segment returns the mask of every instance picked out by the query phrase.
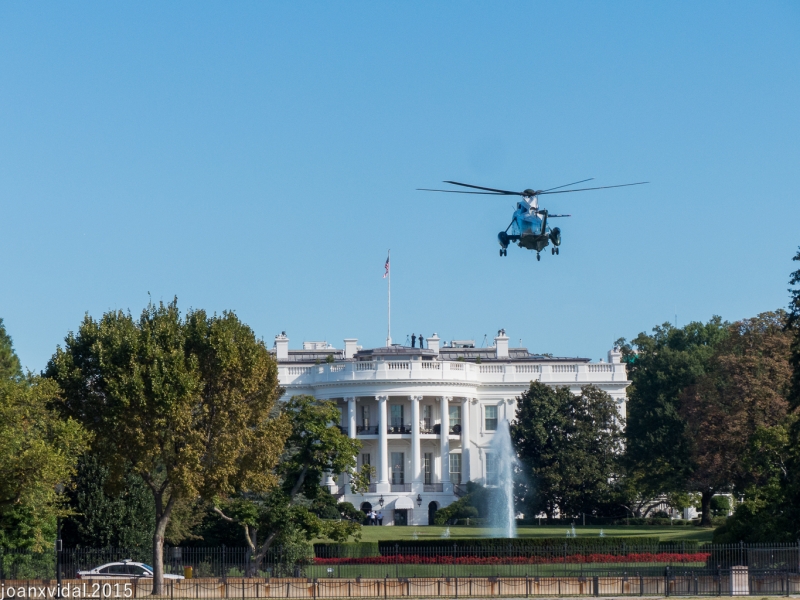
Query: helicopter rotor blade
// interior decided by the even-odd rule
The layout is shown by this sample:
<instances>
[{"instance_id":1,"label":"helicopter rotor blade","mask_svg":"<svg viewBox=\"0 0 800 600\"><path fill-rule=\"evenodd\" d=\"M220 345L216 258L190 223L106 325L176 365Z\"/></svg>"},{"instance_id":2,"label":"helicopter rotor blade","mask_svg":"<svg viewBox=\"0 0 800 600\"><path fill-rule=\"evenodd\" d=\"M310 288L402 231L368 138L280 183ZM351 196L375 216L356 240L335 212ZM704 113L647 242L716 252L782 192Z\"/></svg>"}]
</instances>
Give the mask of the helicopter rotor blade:
<instances>
[{"instance_id":1,"label":"helicopter rotor blade","mask_svg":"<svg viewBox=\"0 0 800 600\"><path fill-rule=\"evenodd\" d=\"M572 190L565 190L545 192L539 192L539 194L550 194L565 193L585 191L614 188L646 184L650 182L638 182L636 183L615 185L611 186L605 186L589 188L585 188Z\"/></svg>"},{"instance_id":2,"label":"helicopter rotor blade","mask_svg":"<svg viewBox=\"0 0 800 600\"><path fill-rule=\"evenodd\" d=\"M517 192L497 189L479 186L452 181L443 181L446 183L466 187L494 192L499 194L508 195L522 195L522 192Z\"/></svg>"},{"instance_id":3,"label":"helicopter rotor blade","mask_svg":"<svg viewBox=\"0 0 800 600\"><path fill-rule=\"evenodd\" d=\"M556 187L547 189L548 190L543 190L538 193L541 193L549 192L552 190L560 189L566 187L589 181L594 180L594 178L590 178L588 179L587 179Z\"/></svg>"},{"instance_id":4,"label":"helicopter rotor blade","mask_svg":"<svg viewBox=\"0 0 800 600\"><path fill-rule=\"evenodd\" d=\"M507 195L503 194L494 192L473 192L457 190L445 190L437 189L421 188L417 188L418 191L429 191L449 193L471 194L490 195Z\"/></svg>"},{"instance_id":5,"label":"helicopter rotor blade","mask_svg":"<svg viewBox=\"0 0 800 600\"><path fill-rule=\"evenodd\" d=\"M555 218L566 217L570 217L573 215L565 214L548 214L548 218Z\"/></svg>"}]
</instances>

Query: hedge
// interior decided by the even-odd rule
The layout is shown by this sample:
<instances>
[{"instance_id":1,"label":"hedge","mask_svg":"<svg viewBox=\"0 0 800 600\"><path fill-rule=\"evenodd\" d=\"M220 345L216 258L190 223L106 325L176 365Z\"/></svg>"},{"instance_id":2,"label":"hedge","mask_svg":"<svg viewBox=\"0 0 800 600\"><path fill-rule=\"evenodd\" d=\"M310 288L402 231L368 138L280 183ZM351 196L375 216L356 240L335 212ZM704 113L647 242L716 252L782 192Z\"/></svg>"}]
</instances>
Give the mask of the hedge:
<instances>
[{"instance_id":1,"label":"hedge","mask_svg":"<svg viewBox=\"0 0 800 600\"><path fill-rule=\"evenodd\" d=\"M359 558L380 556L378 542L350 542L348 543L320 543L314 544L314 553L317 558Z\"/></svg>"},{"instance_id":2,"label":"hedge","mask_svg":"<svg viewBox=\"0 0 800 600\"><path fill-rule=\"evenodd\" d=\"M631 549L644 547L651 548L661 545L658 537L588 537L566 538L554 538L461 538L455 539L447 538L419 540L387 540L378 542L379 551L381 555L393 554L396 549L404 551L412 549L430 549L439 548L444 550L493 549L510 549L514 552L520 552L545 549L565 549L574 552ZM680 547L680 544L666 544L670 547ZM686 549L697 547L687 543Z\"/></svg>"}]
</instances>

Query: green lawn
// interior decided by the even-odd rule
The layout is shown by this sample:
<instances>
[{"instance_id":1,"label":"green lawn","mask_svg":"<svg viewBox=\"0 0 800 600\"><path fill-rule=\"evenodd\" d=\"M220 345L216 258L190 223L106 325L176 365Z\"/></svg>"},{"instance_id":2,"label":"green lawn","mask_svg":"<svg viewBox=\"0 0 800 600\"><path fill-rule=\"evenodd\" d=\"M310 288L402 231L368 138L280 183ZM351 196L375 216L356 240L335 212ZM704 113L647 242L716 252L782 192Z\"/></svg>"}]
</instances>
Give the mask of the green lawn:
<instances>
[{"instance_id":1,"label":"green lawn","mask_svg":"<svg viewBox=\"0 0 800 600\"><path fill-rule=\"evenodd\" d=\"M602 528L604 536L649 537L657 537L664 541L697 540L701 542L711 542L714 529L691 526L676 526L670 527L611 526ZM413 539L416 531L417 540L442 538L447 527L429 526L363 526L362 531L362 541L403 540ZM517 537L566 537L567 527L549 525L519 527ZM450 526L449 530L451 538L492 537L502 537L500 531L482 527ZM575 526L577 537L596 537L600 535L601 528L596 526Z\"/></svg>"}]
</instances>

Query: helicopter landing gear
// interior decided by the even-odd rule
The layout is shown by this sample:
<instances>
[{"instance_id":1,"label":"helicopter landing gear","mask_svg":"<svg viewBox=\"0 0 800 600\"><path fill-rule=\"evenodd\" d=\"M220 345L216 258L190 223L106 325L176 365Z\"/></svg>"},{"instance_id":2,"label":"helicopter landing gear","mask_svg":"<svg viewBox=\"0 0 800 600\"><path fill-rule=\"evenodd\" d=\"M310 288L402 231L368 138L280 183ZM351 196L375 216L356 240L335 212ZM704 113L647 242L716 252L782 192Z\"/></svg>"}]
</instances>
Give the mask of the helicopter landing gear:
<instances>
[{"instance_id":1,"label":"helicopter landing gear","mask_svg":"<svg viewBox=\"0 0 800 600\"><path fill-rule=\"evenodd\" d=\"M507 249L500 249L500 257L507 256Z\"/></svg>"},{"instance_id":2,"label":"helicopter landing gear","mask_svg":"<svg viewBox=\"0 0 800 600\"><path fill-rule=\"evenodd\" d=\"M537 261L540 261L540 255L537 251Z\"/></svg>"},{"instance_id":3,"label":"helicopter landing gear","mask_svg":"<svg viewBox=\"0 0 800 600\"><path fill-rule=\"evenodd\" d=\"M555 254L558 255L560 254L560 250L559 248L555 248Z\"/></svg>"},{"instance_id":4,"label":"helicopter landing gear","mask_svg":"<svg viewBox=\"0 0 800 600\"><path fill-rule=\"evenodd\" d=\"M554 246L552 249L551 247L551 254L553 255L557 254L556 253Z\"/></svg>"}]
</instances>

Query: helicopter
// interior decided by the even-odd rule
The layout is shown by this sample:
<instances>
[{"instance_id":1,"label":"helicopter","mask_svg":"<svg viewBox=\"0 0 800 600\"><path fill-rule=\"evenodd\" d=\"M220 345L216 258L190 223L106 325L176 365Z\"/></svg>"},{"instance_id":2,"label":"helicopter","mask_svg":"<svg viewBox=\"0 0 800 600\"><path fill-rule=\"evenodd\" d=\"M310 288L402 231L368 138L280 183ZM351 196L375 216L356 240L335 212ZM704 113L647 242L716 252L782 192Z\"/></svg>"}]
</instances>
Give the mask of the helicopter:
<instances>
[{"instance_id":1,"label":"helicopter","mask_svg":"<svg viewBox=\"0 0 800 600\"><path fill-rule=\"evenodd\" d=\"M508 196L520 196L521 200L517 204L511 221L506 229L498 233L497 238L501 247L500 256L507 256L507 248L514 241L519 247L537 251L537 260L541 260L540 253L552 242L551 253L558 256L561 243L561 231L559 227L549 227L547 219L569 217L569 214L552 214L546 209L539 209L539 195L567 193L641 185L650 182L641 182L608 186L573 189L562 189L595 179L587 179L543 190L526 189L520 192L485 187L452 181L443 181L445 183L484 191L445 190L439 189L417 188L421 191Z\"/></svg>"}]
</instances>

